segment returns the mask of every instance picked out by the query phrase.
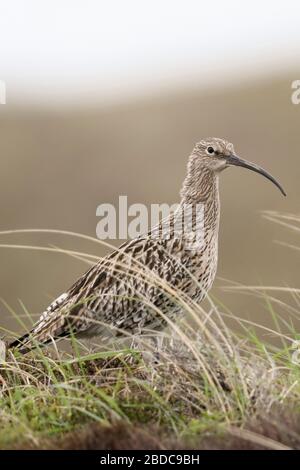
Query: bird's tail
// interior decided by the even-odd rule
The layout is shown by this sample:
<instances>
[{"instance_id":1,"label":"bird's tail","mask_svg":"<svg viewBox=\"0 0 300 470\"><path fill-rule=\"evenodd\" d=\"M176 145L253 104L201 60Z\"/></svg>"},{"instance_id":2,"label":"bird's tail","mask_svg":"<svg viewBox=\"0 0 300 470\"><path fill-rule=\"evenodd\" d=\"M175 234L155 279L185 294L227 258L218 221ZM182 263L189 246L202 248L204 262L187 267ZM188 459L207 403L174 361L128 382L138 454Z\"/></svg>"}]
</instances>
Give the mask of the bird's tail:
<instances>
[{"instance_id":1,"label":"bird's tail","mask_svg":"<svg viewBox=\"0 0 300 470\"><path fill-rule=\"evenodd\" d=\"M30 333L26 333L21 337L15 340L8 344L8 349L18 349L20 353L25 354L33 349L33 346L29 347L28 341L30 337Z\"/></svg>"},{"instance_id":2,"label":"bird's tail","mask_svg":"<svg viewBox=\"0 0 300 470\"><path fill-rule=\"evenodd\" d=\"M41 334L37 334L34 329L8 344L8 349L16 349L22 354L26 354L31 351L38 348L42 348L52 342L64 338L69 337L71 333L70 329L62 330L57 331L53 336L49 335L45 336L43 331Z\"/></svg>"},{"instance_id":3,"label":"bird's tail","mask_svg":"<svg viewBox=\"0 0 300 470\"><path fill-rule=\"evenodd\" d=\"M16 349L22 354L26 354L31 351L39 347L42 347L47 345L51 340L51 338L47 339L48 340L39 341L39 338L34 336L34 330L32 330L32 331L25 334L24 335L8 344L8 349Z\"/></svg>"},{"instance_id":4,"label":"bird's tail","mask_svg":"<svg viewBox=\"0 0 300 470\"><path fill-rule=\"evenodd\" d=\"M19 338L11 342L7 347L17 349L20 353L25 354L36 348L44 346L53 341L53 338L58 339L66 336L68 333L66 326L68 326L68 322L60 312L60 308L63 304L68 294L64 293L53 302L50 305L42 314L38 322L33 326L32 330L26 333Z\"/></svg>"}]
</instances>

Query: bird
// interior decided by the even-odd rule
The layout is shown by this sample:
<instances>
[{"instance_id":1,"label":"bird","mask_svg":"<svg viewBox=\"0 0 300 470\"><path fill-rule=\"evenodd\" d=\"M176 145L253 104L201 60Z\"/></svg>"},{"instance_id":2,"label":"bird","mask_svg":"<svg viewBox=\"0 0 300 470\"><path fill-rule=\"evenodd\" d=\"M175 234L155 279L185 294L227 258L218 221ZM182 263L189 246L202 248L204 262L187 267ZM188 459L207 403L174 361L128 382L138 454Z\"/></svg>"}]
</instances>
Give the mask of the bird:
<instances>
[{"instance_id":1,"label":"bird","mask_svg":"<svg viewBox=\"0 0 300 470\"><path fill-rule=\"evenodd\" d=\"M102 258L78 279L69 289L50 304L30 331L10 343L9 348L16 348L24 355L38 346L44 346L51 342L70 337L85 338L98 337L102 339L130 335L142 335L149 329L156 331L163 330L170 321L176 321L183 313L183 307L172 294L174 290L198 303L204 299L212 286L217 271L219 223L220 217L219 176L226 168L235 166L244 168L260 174L276 185L285 197L285 190L272 175L259 166L241 158L235 152L233 144L222 138L211 137L203 139L195 145L188 159L186 175L180 193L180 202L176 210L146 233L124 243L116 250ZM182 231L182 214L186 207L190 208L188 222ZM200 224L195 214L200 206L201 210Z\"/></svg>"}]
</instances>

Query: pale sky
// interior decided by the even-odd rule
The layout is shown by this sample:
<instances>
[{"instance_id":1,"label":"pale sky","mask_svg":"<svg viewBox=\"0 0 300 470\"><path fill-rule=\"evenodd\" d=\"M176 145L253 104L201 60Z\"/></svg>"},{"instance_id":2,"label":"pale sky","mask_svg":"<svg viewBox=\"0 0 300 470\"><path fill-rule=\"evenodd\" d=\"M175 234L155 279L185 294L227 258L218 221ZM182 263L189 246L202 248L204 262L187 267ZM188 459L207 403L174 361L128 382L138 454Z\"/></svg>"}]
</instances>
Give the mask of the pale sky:
<instances>
[{"instance_id":1,"label":"pale sky","mask_svg":"<svg viewBox=\"0 0 300 470\"><path fill-rule=\"evenodd\" d=\"M294 67L299 69L300 59L300 2L296 0L274 1L253 0L248 2L233 0L105 0L0 0L0 79L6 82L8 102L15 103L26 101L34 102L87 101L96 98L99 102L122 99L131 95L147 93L160 89L171 89L177 86L213 84L218 87L227 82L250 78L257 74L266 74Z\"/></svg>"}]
</instances>

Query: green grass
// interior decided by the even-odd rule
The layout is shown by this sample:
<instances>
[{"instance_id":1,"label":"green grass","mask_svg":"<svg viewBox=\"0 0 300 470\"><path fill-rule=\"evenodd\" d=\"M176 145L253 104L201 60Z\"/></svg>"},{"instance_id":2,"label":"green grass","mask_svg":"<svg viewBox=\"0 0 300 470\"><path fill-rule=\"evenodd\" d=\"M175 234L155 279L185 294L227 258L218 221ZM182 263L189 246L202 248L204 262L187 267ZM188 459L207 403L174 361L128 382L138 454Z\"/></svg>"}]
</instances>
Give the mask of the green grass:
<instances>
[{"instance_id":1,"label":"green grass","mask_svg":"<svg viewBox=\"0 0 300 470\"><path fill-rule=\"evenodd\" d=\"M113 351L85 353L81 346L77 353L37 352L24 356L9 354L7 360L0 368L1 385L0 406L0 444L2 448L19 445L26 440L38 446L40 439L59 436L91 422L97 422L106 427L120 421L135 425L157 425L167 433L177 438L201 436L233 426L243 427L250 418L267 410L271 411L277 405L291 406L299 409L300 387L299 367L291 362L291 348L269 347L252 332L236 343L233 357L225 357L212 348L200 346L196 338L191 338L191 330L188 343L182 343L164 346L159 359L145 361L142 355L135 350L128 349Z\"/></svg>"},{"instance_id":2,"label":"green grass","mask_svg":"<svg viewBox=\"0 0 300 470\"><path fill-rule=\"evenodd\" d=\"M283 301L276 297L276 289L280 294L280 288L233 286L226 287L263 296L274 327L266 327L234 316L222 305L210 299L207 311L165 285L161 287L176 299L187 312L180 324L169 323L158 354L153 349L153 343L145 339L140 342L138 349L132 347L131 343L108 345L106 349L80 343L73 338L71 352L64 351L59 345L22 356L16 352L9 351L5 361L0 364L0 448L27 446L39 447L47 439L62 439L71 432L94 422L111 429L119 422L127 426L139 426L150 429L154 426L173 439L194 440L229 432L233 437L239 433L247 439L270 448L280 448L282 443L269 438L259 431L249 431L247 424L262 415L272 415L274 409L291 409L300 416L300 364L295 363L294 341L300 338L293 317L298 315L299 293L292 289L287 292L296 303L296 307ZM277 341L268 343L262 339L262 331L275 337ZM226 325L229 317L237 322L238 328L234 331ZM285 312L291 314L291 320L277 312L278 301ZM72 256L85 257L85 254L72 252ZM278 426L285 425L278 420ZM19 319L11 309L12 315Z\"/></svg>"}]
</instances>

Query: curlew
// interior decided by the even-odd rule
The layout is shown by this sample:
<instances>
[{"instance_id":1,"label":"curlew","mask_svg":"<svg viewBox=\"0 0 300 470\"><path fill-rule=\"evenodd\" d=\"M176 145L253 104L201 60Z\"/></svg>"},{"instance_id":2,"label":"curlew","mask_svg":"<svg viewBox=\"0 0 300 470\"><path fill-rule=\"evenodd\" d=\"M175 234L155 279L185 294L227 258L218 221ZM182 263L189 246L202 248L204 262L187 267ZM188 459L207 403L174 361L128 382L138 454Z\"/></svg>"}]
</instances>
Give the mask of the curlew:
<instances>
[{"instance_id":1,"label":"curlew","mask_svg":"<svg viewBox=\"0 0 300 470\"><path fill-rule=\"evenodd\" d=\"M74 283L69 290L56 299L45 311L30 332L11 343L9 347L16 347L24 354L38 345L45 345L50 342L73 335L79 337L92 337L97 336L104 339L109 335L141 335L147 330L162 330L170 320L175 321L181 314L183 309L171 295L172 291L176 291L197 302L203 299L213 284L217 268L219 220L220 216L219 187L219 175L226 167L239 166L261 174L275 184L285 196L283 188L270 174L260 167L237 156L231 143L219 138L207 138L196 144L188 160L187 172L181 191L181 200L179 209L147 233L125 243L117 250L102 259ZM184 230L176 230L176 226L182 228L182 215L178 224L178 214L182 214L184 207L193 208ZM196 214L199 207L202 208L202 222L198 227ZM168 236L164 234L166 225L169 229Z\"/></svg>"}]
</instances>

